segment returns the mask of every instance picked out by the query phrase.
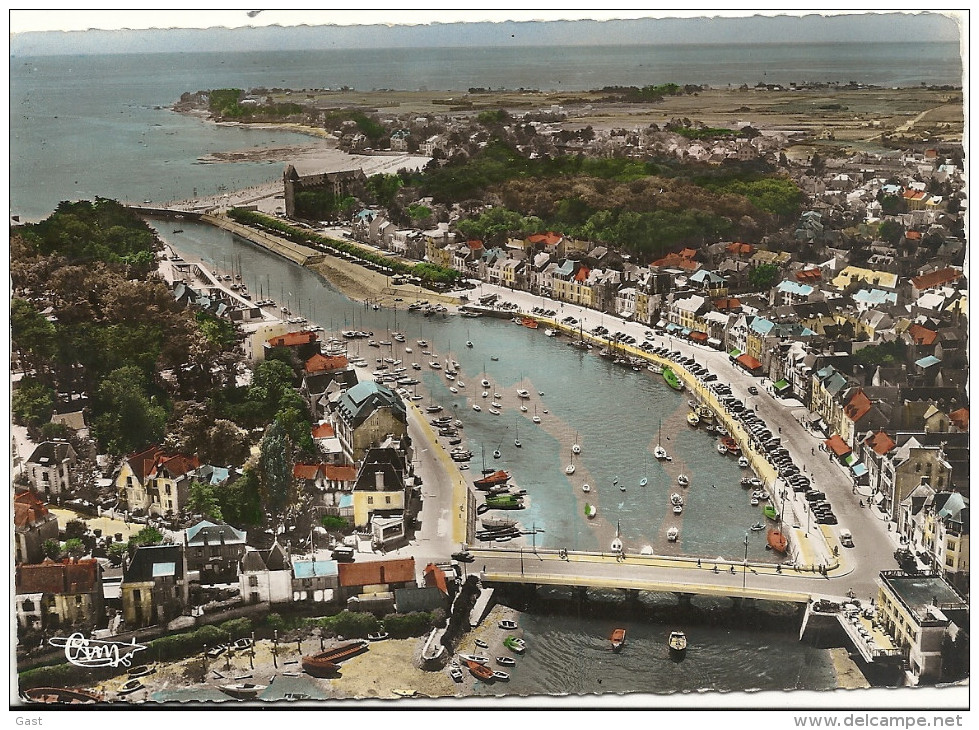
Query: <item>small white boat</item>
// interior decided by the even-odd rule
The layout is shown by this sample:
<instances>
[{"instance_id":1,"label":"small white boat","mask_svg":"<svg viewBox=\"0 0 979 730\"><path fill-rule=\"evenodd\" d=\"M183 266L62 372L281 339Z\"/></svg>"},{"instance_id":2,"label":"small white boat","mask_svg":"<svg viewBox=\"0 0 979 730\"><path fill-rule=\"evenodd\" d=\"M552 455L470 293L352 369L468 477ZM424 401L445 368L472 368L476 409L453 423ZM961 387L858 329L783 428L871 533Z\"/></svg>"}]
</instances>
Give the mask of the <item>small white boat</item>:
<instances>
[{"instance_id":1,"label":"small white boat","mask_svg":"<svg viewBox=\"0 0 979 730\"><path fill-rule=\"evenodd\" d=\"M468 340L466 344L467 348L473 348L474 346L473 342Z\"/></svg>"},{"instance_id":2,"label":"small white boat","mask_svg":"<svg viewBox=\"0 0 979 730\"><path fill-rule=\"evenodd\" d=\"M494 671L492 674L492 679L495 681L509 681L510 677L508 673L501 671Z\"/></svg>"},{"instance_id":3,"label":"small white boat","mask_svg":"<svg viewBox=\"0 0 979 730\"><path fill-rule=\"evenodd\" d=\"M501 393L495 392L493 395L494 399L499 399L503 397Z\"/></svg>"},{"instance_id":4,"label":"small white boat","mask_svg":"<svg viewBox=\"0 0 979 730\"><path fill-rule=\"evenodd\" d=\"M680 486L687 487L689 484L689 479L686 475L681 473L677 478L677 482Z\"/></svg>"},{"instance_id":5,"label":"small white boat","mask_svg":"<svg viewBox=\"0 0 979 730\"><path fill-rule=\"evenodd\" d=\"M488 398L489 394L487 391L483 391L481 395L482 398Z\"/></svg>"},{"instance_id":6,"label":"small white boat","mask_svg":"<svg viewBox=\"0 0 979 730\"><path fill-rule=\"evenodd\" d=\"M575 466L572 464L570 464L566 467L565 472L567 475L571 475L575 473Z\"/></svg>"},{"instance_id":7,"label":"small white boat","mask_svg":"<svg viewBox=\"0 0 979 730\"><path fill-rule=\"evenodd\" d=\"M678 538L679 533L679 529L675 526L671 526L667 531L667 538L669 542L676 542Z\"/></svg>"},{"instance_id":8,"label":"small white boat","mask_svg":"<svg viewBox=\"0 0 979 730\"><path fill-rule=\"evenodd\" d=\"M501 666L512 667L516 665L516 660L511 657L500 656L496 658L496 663Z\"/></svg>"},{"instance_id":9,"label":"small white boat","mask_svg":"<svg viewBox=\"0 0 979 730\"><path fill-rule=\"evenodd\" d=\"M582 489L583 492L587 493L591 491L591 488L589 484L583 484Z\"/></svg>"},{"instance_id":10,"label":"small white boat","mask_svg":"<svg viewBox=\"0 0 979 730\"><path fill-rule=\"evenodd\" d=\"M539 424L542 422L541 421L540 417L535 415L532 419L532 420L535 424Z\"/></svg>"},{"instance_id":11,"label":"small white boat","mask_svg":"<svg viewBox=\"0 0 979 730\"><path fill-rule=\"evenodd\" d=\"M531 396L527 390L519 389L517 392L518 397L522 399L527 399Z\"/></svg>"},{"instance_id":12,"label":"small white boat","mask_svg":"<svg viewBox=\"0 0 979 730\"><path fill-rule=\"evenodd\" d=\"M760 531L765 529L765 525L761 522L756 522L758 523L753 524L750 529L753 531Z\"/></svg>"},{"instance_id":13,"label":"small white boat","mask_svg":"<svg viewBox=\"0 0 979 730\"><path fill-rule=\"evenodd\" d=\"M429 364L430 368L433 369L438 370L442 368L441 364L435 361L430 361Z\"/></svg>"},{"instance_id":14,"label":"small white boat","mask_svg":"<svg viewBox=\"0 0 979 730\"><path fill-rule=\"evenodd\" d=\"M749 463L748 459L744 456L740 456L738 460L738 464L740 468L748 468L749 464Z\"/></svg>"},{"instance_id":15,"label":"small white boat","mask_svg":"<svg viewBox=\"0 0 979 730\"><path fill-rule=\"evenodd\" d=\"M572 447L572 452L577 455L581 453L581 448L579 444L575 443Z\"/></svg>"},{"instance_id":16,"label":"small white boat","mask_svg":"<svg viewBox=\"0 0 979 730\"><path fill-rule=\"evenodd\" d=\"M590 504L585 504L585 513L586 517L590 519L594 518L597 514L597 506Z\"/></svg>"},{"instance_id":17,"label":"small white boat","mask_svg":"<svg viewBox=\"0 0 979 730\"><path fill-rule=\"evenodd\" d=\"M461 381L457 381L457 384L459 388L465 388L465 383Z\"/></svg>"},{"instance_id":18,"label":"small white boat","mask_svg":"<svg viewBox=\"0 0 979 730\"><path fill-rule=\"evenodd\" d=\"M522 412L527 412L528 410L528 409L525 405L521 405L518 409Z\"/></svg>"},{"instance_id":19,"label":"small white boat","mask_svg":"<svg viewBox=\"0 0 979 730\"><path fill-rule=\"evenodd\" d=\"M522 443L519 439L515 439L514 442L514 446L518 448L520 448L522 447Z\"/></svg>"},{"instance_id":20,"label":"small white boat","mask_svg":"<svg viewBox=\"0 0 979 730\"><path fill-rule=\"evenodd\" d=\"M456 394L458 393L458 389L454 387L450 387L449 389L451 393Z\"/></svg>"},{"instance_id":21,"label":"small white boat","mask_svg":"<svg viewBox=\"0 0 979 730\"><path fill-rule=\"evenodd\" d=\"M493 456L496 460L497 459L501 458L501 453L499 449L498 449L494 451Z\"/></svg>"},{"instance_id":22,"label":"small white boat","mask_svg":"<svg viewBox=\"0 0 979 730\"><path fill-rule=\"evenodd\" d=\"M619 487L620 491L625 492L626 490L626 488L624 484L620 484Z\"/></svg>"},{"instance_id":23,"label":"small white boat","mask_svg":"<svg viewBox=\"0 0 979 730\"><path fill-rule=\"evenodd\" d=\"M490 384L488 380L484 378L484 379L481 380L481 385L485 388L489 388Z\"/></svg>"},{"instance_id":24,"label":"small white boat","mask_svg":"<svg viewBox=\"0 0 979 730\"><path fill-rule=\"evenodd\" d=\"M671 494L670 499L671 504L676 505L683 505L683 500L682 495L675 492Z\"/></svg>"},{"instance_id":25,"label":"small white boat","mask_svg":"<svg viewBox=\"0 0 979 730\"><path fill-rule=\"evenodd\" d=\"M480 639L475 639L474 642L477 647L484 648L488 648L489 644L485 641Z\"/></svg>"},{"instance_id":26,"label":"small white boat","mask_svg":"<svg viewBox=\"0 0 979 730\"><path fill-rule=\"evenodd\" d=\"M473 408L474 411L479 412L481 411L481 407L477 404L473 404L472 408Z\"/></svg>"},{"instance_id":27,"label":"small white boat","mask_svg":"<svg viewBox=\"0 0 979 730\"><path fill-rule=\"evenodd\" d=\"M492 401L490 405L495 408L500 409L498 408L502 408L502 404L496 401Z\"/></svg>"},{"instance_id":28,"label":"small white boat","mask_svg":"<svg viewBox=\"0 0 979 730\"><path fill-rule=\"evenodd\" d=\"M498 624L499 628L507 630L515 630L518 626L516 622L508 619L499 620Z\"/></svg>"},{"instance_id":29,"label":"small white boat","mask_svg":"<svg viewBox=\"0 0 979 730\"><path fill-rule=\"evenodd\" d=\"M494 408L489 408L489 412L494 415L500 415L501 411L498 410Z\"/></svg>"},{"instance_id":30,"label":"small white boat","mask_svg":"<svg viewBox=\"0 0 979 730\"><path fill-rule=\"evenodd\" d=\"M683 509L682 505L676 504L678 505L674 505L672 509L674 514L681 514L683 510Z\"/></svg>"},{"instance_id":31,"label":"small white boat","mask_svg":"<svg viewBox=\"0 0 979 730\"><path fill-rule=\"evenodd\" d=\"M721 442L717 442L716 449L720 455L725 455L729 452L725 444Z\"/></svg>"},{"instance_id":32,"label":"small white boat","mask_svg":"<svg viewBox=\"0 0 979 730\"><path fill-rule=\"evenodd\" d=\"M664 447L657 445L654 449L654 457L660 460L665 460L668 458L668 454Z\"/></svg>"},{"instance_id":33,"label":"small white boat","mask_svg":"<svg viewBox=\"0 0 979 730\"><path fill-rule=\"evenodd\" d=\"M753 496L752 497L750 501L751 506L758 506L759 504L759 500L757 497Z\"/></svg>"},{"instance_id":34,"label":"small white boat","mask_svg":"<svg viewBox=\"0 0 979 730\"><path fill-rule=\"evenodd\" d=\"M639 482L639 487L643 487L647 486L648 482L648 478L647 477L643 477Z\"/></svg>"},{"instance_id":35,"label":"small white boat","mask_svg":"<svg viewBox=\"0 0 979 730\"><path fill-rule=\"evenodd\" d=\"M764 500L768 499L768 495L765 491L761 490L756 490L752 493L752 497L756 498L760 500Z\"/></svg>"}]
</instances>

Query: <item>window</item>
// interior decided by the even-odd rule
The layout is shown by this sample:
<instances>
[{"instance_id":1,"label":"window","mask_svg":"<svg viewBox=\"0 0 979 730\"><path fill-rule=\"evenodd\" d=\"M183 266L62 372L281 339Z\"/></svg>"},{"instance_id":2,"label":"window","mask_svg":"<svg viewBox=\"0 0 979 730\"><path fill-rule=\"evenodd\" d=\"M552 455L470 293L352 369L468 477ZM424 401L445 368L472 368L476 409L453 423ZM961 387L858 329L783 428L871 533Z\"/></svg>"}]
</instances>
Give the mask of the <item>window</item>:
<instances>
[{"instance_id":1,"label":"window","mask_svg":"<svg viewBox=\"0 0 979 730\"><path fill-rule=\"evenodd\" d=\"M41 475L42 477L42 481L45 482L50 482L50 474L46 471L42 471Z\"/></svg>"},{"instance_id":2,"label":"window","mask_svg":"<svg viewBox=\"0 0 979 730\"><path fill-rule=\"evenodd\" d=\"M390 504L391 502L391 497L389 496L385 496L385 502L386 504Z\"/></svg>"},{"instance_id":3,"label":"window","mask_svg":"<svg viewBox=\"0 0 979 730\"><path fill-rule=\"evenodd\" d=\"M368 496L367 499L367 504L372 505L373 505L373 496Z\"/></svg>"},{"instance_id":4,"label":"window","mask_svg":"<svg viewBox=\"0 0 979 730\"><path fill-rule=\"evenodd\" d=\"M257 587L258 585L258 580L257 576L249 576L249 581L248 583L249 587Z\"/></svg>"},{"instance_id":5,"label":"window","mask_svg":"<svg viewBox=\"0 0 979 730\"><path fill-rule=\"evenodd\" d=\"M133 598L134 602L139 603L141 602L141 592L138 588L133 591Z\"/></svg>"},{"instance_id":6,"label":"window","mask_svg":"<svg viewBox=\"0 0 979 730\"><path fill-rule=\"evenodd\" d=\"M25 612L31 612L35 611L35 606L33 602L29 599L25 599L22 603L22 610Z\"/></svg>"}]
</instances>

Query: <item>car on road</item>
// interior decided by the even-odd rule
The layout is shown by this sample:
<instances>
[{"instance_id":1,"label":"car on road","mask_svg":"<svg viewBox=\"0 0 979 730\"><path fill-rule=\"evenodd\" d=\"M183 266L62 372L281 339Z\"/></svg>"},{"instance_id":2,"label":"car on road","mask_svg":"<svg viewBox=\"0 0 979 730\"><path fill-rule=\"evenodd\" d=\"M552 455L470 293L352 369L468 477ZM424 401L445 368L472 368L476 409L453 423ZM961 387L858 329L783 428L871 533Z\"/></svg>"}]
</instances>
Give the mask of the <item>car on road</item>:
<instances>
[{"instance_id":1,"label":"car on road","mask_svg":"<svg viewBox=\"0 0 979 730\"><path fill-rule=\"evenodd\" d=\"M459 551L451 554L452 559L462 562L470 563L474 561L474 557L471 552L465 551Z\"/></svg>"},{"instance_id":2,"label":"car on road","mask_svg":"<svg viewBox=\"0 0 979 730\"><path fill-rule=\"evenodd\" d=\"M817 518L817 523L822 524L827 524L834 525L838 524L838 519L834 513L830 512L825 514L819 515Z\"/></svg>"},{"instance_id":3,"label":"car on road","mask_svg":"<svg viewBox=\"0 0 979 730\"><path fill-rule=\"evenodd\" d=\"M755 386L749 386L747 390L749 394L754 395L758 395L759 391L758 390Z\"/></svg>"},{"instance_id":4,"label":"car on road","mask_svg":"<svg viewBox=\"0 0 979 730\"><path fill-rule=\"evenodd\" d=\"M852 537L852 533L847 529L840 529L839 534L839 539L842 546L852 548L854 545Z\"/></svg>"}]
</instances>

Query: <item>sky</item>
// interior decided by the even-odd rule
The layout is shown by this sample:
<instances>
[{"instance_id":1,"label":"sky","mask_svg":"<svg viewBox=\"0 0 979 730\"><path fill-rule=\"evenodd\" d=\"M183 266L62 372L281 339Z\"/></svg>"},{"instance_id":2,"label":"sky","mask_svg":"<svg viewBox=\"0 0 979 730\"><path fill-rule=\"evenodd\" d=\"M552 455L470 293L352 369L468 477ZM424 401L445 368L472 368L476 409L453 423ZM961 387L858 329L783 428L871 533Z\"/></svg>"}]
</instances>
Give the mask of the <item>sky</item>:
<instances>
[{"instance_id":1,"label":"sky","mask_svg":"<svg viewBox=\"0 0 979 730\"><path fill-rule=\"evenodd\" d=\"M662 17L776 15L800 15L816 12L839 14L851 12L867 12L867 8L859 11L767 10L754 9L742 10L693 9L656 11L645 8L630 9L626 8L613 10L584 10L564 9L510 10L488 9L460 10L455 9L409 10L254 10L246 8L189 11L169 9L143 10L9 10L10 33L34 31L73 31L97 28L110 30L114 29L239 27L285 26L330 24L341 25L396 24L416 24L505 20L531 21L585 18L599 20L617 18Z\"/></svg>"}]
</instances>

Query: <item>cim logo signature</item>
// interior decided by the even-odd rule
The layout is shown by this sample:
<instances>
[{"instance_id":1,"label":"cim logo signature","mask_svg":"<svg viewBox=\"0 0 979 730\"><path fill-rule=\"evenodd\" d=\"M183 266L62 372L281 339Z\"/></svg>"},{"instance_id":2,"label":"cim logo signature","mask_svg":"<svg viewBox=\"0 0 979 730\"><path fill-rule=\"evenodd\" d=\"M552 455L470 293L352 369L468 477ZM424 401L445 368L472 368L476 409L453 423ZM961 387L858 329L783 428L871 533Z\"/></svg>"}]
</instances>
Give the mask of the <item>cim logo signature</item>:
<instances>
[{"instance_id":1,"label":"cim logo signature","mask_svg":"<svg viewBox=\"0 0 979 730\"><path fill-rule=\"evenodd\" d=\"M92 668L97 667L130 667L132 663L132 657L138 652L146 649L146 646L137 644L133 638L131 643L126 643L88 639L82 633L75 633L67 637L56 637L49 639L49 644L56 647L63 648L68 662L76 666Z\"/></svg>"}]
</instances>

